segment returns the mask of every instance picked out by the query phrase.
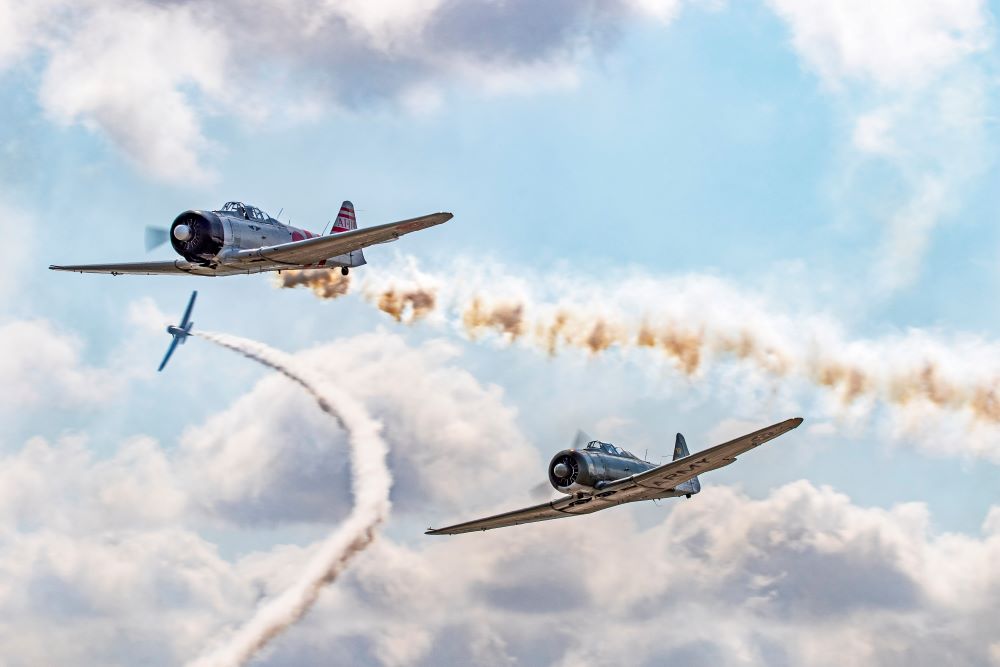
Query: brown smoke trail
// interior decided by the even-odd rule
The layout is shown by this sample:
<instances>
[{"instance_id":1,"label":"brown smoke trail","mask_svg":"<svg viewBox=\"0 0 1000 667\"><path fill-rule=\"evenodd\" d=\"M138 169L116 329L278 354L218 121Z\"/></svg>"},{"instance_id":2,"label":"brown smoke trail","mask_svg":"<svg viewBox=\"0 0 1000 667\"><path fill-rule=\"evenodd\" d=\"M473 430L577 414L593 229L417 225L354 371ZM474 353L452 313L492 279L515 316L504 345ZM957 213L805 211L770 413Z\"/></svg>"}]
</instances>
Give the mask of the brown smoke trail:
<instances>
[{"instance_id":1,"label":"brown smoke trail","mask_svg":"<svg viewBox=\"0 0 1000 667\"><path fill-rule=\"evenodd\" d=\"M275 277L276 285L282 288L306 287L310 289L319 297L325 299L335 299L348 293L351 282L350 276L343 276L339 270L325 269L306 269L304 270L291 270L279 272Z\"/></svg>"},{"instance_id":2,"label":"brown smoke trail","mask_svg":"<svg viewBox=\"0 0 1000 667\"><path fill-rule=\"evenodd\" d=\"M390 315L395 321L411 323L418 321L434 310L436 306L436 297L434 293L426 290L403 290L389 289L378 294L375 303L380 310Z\"/></svg>"},{"instance_id":3,"label":"brown smoke trail","mask_svg":"<svg viewBox=\"0 0 1000 667\"><path fill-rule=\"evenodd\" d=\"M352 459L352 487L355 504L347 520L323 542L297 582L284 592L259 607L252 618L230 638L224 646L189 663L190 667L227 667L245 664L271 641L304 616L315 603L324 587L335 581L353 557L362 551L373 541L377 527L388 517L391 479L386 463L387 447L380 434L381 427L352 396L302 367L291 356L257 342L224 334L195 331L198 336L239 353L281 373L305 389L315 400L321 409L333 418L348 432Z\"/></svg>"},{"instance_id":4,"label":"brown smoke trail","mask_svg":"<svg viewBox=\"0 0 1000 667\"><path fill-rule=\"evenodd\" d=\"M738 360L776 378L797 377L829 390L844 407L871 400L918 411L927 407L967 414L978 421L1000 426L1000 345L978 341L941 341L917 330L873 340L845 340L835 322L814 316L791 317L715 279L702 277L654 280L650 278L584 283L584 277L558 282L555 277L506 280L517 273L504 268L488 276L475 265L454 267L444 275L426 275L414 269L412 261L393 277L367 278L360 291L362 297L400 322L412 323L423 318L455 324L473 341L495 336L499 341L533 347L553 356L572 348L597 356L612 350L656 350L685 377L700 378L719 360ZM408 303L420 302L421 307L412 306L412 316L401 315Z\"/></svg>"}]
</instances>

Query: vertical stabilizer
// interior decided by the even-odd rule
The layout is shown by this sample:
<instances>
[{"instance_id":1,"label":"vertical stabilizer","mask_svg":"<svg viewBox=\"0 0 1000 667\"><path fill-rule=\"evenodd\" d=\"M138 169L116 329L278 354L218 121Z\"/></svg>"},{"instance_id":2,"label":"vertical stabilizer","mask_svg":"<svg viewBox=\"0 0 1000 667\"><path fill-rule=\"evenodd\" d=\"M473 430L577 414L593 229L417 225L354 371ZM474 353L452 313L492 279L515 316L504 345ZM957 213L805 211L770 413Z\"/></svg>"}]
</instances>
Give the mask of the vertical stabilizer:
<instances>
[{"instance_id":1,"label":"vertical stabilizer","mask_svg":"<svg viewBox=\"0 0 1000 667\"><path fill-rule=\"evenodd\" d=\"M683 434L677 433L673 455L673 460L677 460L689 455L689 451Z\"/></svg>"},{"instance_id":2,"label":"vertical stabilizer","mask_svg":"<svg viewBox=\"0 0 1000 667\"><path fill-rule=\"evenodd\" d=\"M351 201L344 201L341 207L337 217L330 231L331 234L343 232L357 229L355 210Z\"/></svg>"},{"instance_id":3,"label":"vertical stabilizer","mask_svg":"<svg viewBox=\"0 0 1000 667\"><path fill-rule=\"evenodd\" d=\"M673 454L673 461L689 456L689 450L683 435L677 432ZM689 496L692 494L700 492L701 488L700 482L697 476L677 486L677 490L682 492Z\"/></svg>"}]
</instances>

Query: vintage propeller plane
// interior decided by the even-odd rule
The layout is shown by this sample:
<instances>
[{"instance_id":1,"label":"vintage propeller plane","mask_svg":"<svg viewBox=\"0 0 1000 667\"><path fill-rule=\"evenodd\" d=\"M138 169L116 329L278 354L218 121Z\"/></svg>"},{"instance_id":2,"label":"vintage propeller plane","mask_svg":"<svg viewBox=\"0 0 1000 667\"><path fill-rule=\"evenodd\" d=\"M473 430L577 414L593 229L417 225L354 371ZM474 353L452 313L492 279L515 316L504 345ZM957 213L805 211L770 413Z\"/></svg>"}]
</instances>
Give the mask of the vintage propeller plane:
<instances>
[{"instance_id":1,"label":"vintage propeller plane","mask_svg":"<svg viewBox=\"0 0 1000 667\"><path fill-rule=\"evenodd\" d=\"M193 291L190 298L179 325L167 325L166 332L171 335L172 339L167 351L157 371L162 371L167 364L178 345L185 343L187 339L191 334L193 323L190 319L197 295L197 291Z\"/></svg>"},{"instance_id":2,"label":"vintage propeller plane","mask_svg":"<svg viewBox=\"0 0 1000 667\"><path fill-rule=\"evenodd\" d=\"M596 440L557 453L549 463L548 474L550 485L567 496L549 502L484 518L426 531L430 535L451 535L587 514L625 503L683 496L690 497L702 489L697 475L732 464L738 456L799 426L803 420L795 417L691 455L682 434L677 434L672 463L657 465L640 459L634 455L611 444Z\"/></svg>"},{"instance_id":3,"label":"vintage propeller plane","mask_svg":"<svg viewBox=\"0 0 1000 667\"><path fill-rule=\"evenodd\" d=\"M52 270L107 274L182 275L222 276L308 268L339 268L345 276L350 269L366 264L362 249L372 245L394 241L406 234L444 223L453 217L451 213L442 212L362 229L357 228L354 206L350 201L344 201L329 234L320 235L282 223L254 206L233 201L214 211L190 210L179 215L168 229L147 228L147 250L168 240L181 259L165 261L77 265L50 265Z\"/></svg>"}]
</instances>

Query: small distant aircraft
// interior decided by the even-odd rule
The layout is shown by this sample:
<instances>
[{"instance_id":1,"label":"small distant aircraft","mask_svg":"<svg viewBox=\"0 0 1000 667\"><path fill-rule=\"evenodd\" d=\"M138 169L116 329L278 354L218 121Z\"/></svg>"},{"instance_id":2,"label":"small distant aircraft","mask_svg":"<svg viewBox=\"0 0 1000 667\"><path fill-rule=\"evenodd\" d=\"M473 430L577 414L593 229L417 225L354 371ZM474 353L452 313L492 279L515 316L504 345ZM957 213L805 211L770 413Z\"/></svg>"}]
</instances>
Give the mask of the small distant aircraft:
<instances>
[{"instance_id":1,"label":"small distant aircraft","mask_svg":"<svg viewBox=\"0 0 1000 667\"><path fill-rule=\"evenodd\" d=\"M799 426L803 420L795 418L781 422L690 456L684 437L678 433L671 463L657 465L640 459L634 455L609 443L593 440L580 449L586 437L579 433L574 448L561 451L554 456L548 467L549 482L558 491L569 496L530 507L438 529L427 529L426 535L451 535L587 514L625 503L693 495L701 491L701 486L697 475L729 465L740 455Z\"/></svg>"},{"instance_id":2,"label":"small distant aircraft","mask_svg":"<svg viewBox=\"0 0 1000 667\"><path fill-rule=\"evenodd\" d=\"M353 268L366 264L362 249L372 245L394 241L406 234L444 223L453 217L451 213L442 212L362 229L357 228L354 206L349 200L344 202L328 235L320 235L282 223L254 206L234 201L215 211L189 210L179 215L168 229L146 228L147 251L170 240L172 247L183 258L170 261L77 265L49 265L52 270L92 273L153 275L157 274L221 276L307 268L339 268L344 276Z\"/></svg>"},{"instance_id":3,"label":"small distant aircraft","mask_svg":"<svg viewBox=\"0 0 1000 667\"><path fill-rule=\"evenodd\" d=\"M173 338L167 351L157 371L162 371L168 362L179 343L184 343L191 333L194 323L190 321L190 317L197 295L197 291L193 291L180 323L177 325L170 325L165 329Z\"/></svg>"}]
</instances>

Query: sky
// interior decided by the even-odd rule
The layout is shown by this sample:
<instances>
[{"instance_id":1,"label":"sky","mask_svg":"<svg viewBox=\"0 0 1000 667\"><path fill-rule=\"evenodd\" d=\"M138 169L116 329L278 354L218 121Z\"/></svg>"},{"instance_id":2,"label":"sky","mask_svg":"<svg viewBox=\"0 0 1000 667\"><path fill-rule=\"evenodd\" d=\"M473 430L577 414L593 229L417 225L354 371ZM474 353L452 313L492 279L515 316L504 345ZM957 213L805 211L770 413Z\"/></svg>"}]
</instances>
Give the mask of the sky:
<instances>
[{"instance_id":1,"label":"sky","mask_svg":"<svg viewBox=\"0 0 1000 667\"><path fill-rule=\"evenodd\" d=\"M0 304L0 664L186 664L226 644L258 609L282 595L353 508L350 435L293 382L207 340L191 339L161 375L154 371L168 342L162 330L198 289L195 329L239 335L282 351L364 405L388 446L391 509L377 534L301 620L255 656L254 665L734 665L1000 665L1000 482L1000 244L996 206L1000 105L996 3L973 0L552 0L260 0L0 1L0 226L6 249ZM442 210L455 213L449 223L370 250L339 299L282 287L274 277L117 277L50 272L47 265L171 258L170 247L144 251L144 227L168 225L180 212L242 200L318 233L349 198L363 227ZM695 498L622 507L586 517L441 539L422 532L437 526L536 503L546 464L580 429L659 462L682 431L693 451L795 415L804 426L704 478ZM392 317L378 297L418 289L435 293L433 312ZM494 314L519 306L520 329L468 318L473 301ZM559 312L571 322L551 350L540 333ZM646 325L660 337L649 348L633 343ZM597 323L611 335L608 347L590 345Z\"/></svg>"}]
</instances>

